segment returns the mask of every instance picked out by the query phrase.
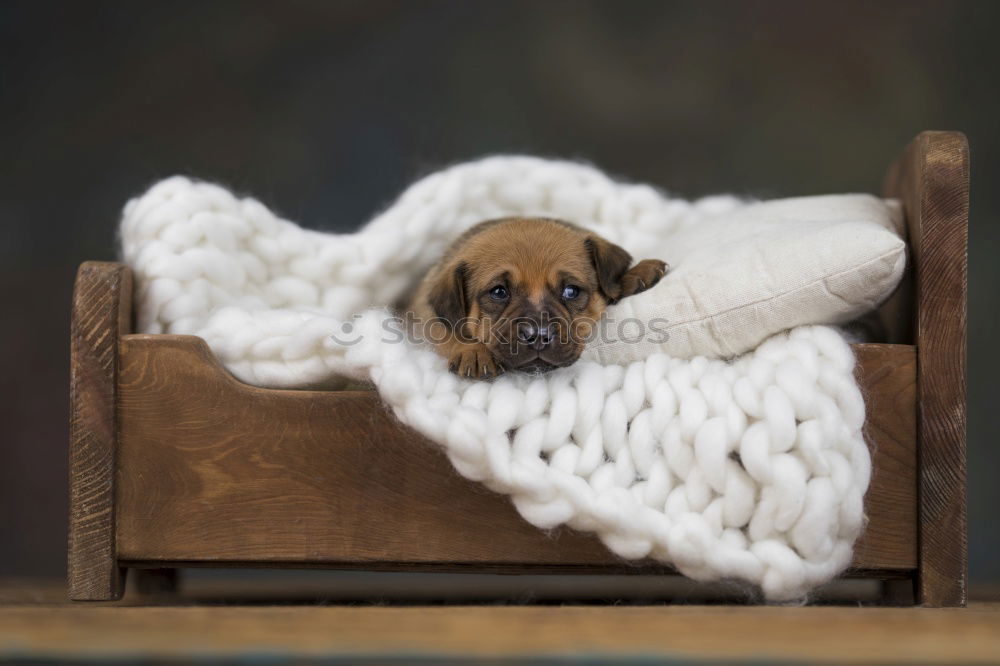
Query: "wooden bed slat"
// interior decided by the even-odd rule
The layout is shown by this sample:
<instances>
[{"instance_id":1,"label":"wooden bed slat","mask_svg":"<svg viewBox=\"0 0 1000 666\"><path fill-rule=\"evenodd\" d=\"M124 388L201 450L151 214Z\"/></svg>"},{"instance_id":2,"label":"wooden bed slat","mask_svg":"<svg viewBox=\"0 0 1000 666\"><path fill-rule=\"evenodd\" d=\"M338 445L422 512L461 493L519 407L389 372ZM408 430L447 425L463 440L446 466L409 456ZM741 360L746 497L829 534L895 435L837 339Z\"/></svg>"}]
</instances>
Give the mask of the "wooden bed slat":
<instances>
[{"instance_id":1,"label":"wooden bed slat","mask_svg":"<svg viewBox=\"0 0 1000 666\"><path fill-rule=\"evenodd\" d=\"M122 338L119 389L121 420L118 457L118 559L124 563L154 565L275 565L502 570L665 570L665 566L627 564L608 552L595 537L565 529L546 534L520 519L509 500L459 476L436 446L396 422L371 391L340 392L269 390L242 384L225 371L200 337L128 335ZM915 349L905 345L857 345L859 374L869 407L868 436L872 444L875 471L866 502L871 522L856 551L854 566L865 571L906 572L916 566Z\"/></svg>"}]
</instances>

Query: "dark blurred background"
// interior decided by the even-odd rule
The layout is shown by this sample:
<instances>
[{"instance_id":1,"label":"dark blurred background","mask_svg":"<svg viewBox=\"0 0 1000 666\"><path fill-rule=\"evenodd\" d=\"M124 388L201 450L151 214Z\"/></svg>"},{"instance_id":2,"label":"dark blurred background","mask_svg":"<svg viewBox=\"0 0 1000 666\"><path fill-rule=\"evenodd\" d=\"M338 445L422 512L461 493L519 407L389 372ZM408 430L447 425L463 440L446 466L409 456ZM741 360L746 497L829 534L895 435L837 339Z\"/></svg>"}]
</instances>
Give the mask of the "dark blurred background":
<instances>
[{"instance_id":1,"label":"dark blurred background","mask_svg":"<svg viewBox=\"0 0 1000 666\"><path fill-rule=\"evenodd\" d=\"M125 201L161 177L184 172L253 194L289 218L312 228L350 230L358 227L418 176L443 165L489 153L518 152L585 159L615 174L652 183L684 197L725 191L767 197L879 190L886 166L921 129L963 130L970 139L973 160L969 329L969 476L971 573L974 584L1000 580L1000 530L995 525L1000 432L993 404L998 366L1000 203L994 189L1000 145L1000 56L997 51L998 2L493 2L474 1L210 2L0 2L0 289L9 306L0 309L0 382L0 576L61 577L65 570L69 304L75 268L84 259L114 259L117 218Z\"/></svg>"}]
</instances>

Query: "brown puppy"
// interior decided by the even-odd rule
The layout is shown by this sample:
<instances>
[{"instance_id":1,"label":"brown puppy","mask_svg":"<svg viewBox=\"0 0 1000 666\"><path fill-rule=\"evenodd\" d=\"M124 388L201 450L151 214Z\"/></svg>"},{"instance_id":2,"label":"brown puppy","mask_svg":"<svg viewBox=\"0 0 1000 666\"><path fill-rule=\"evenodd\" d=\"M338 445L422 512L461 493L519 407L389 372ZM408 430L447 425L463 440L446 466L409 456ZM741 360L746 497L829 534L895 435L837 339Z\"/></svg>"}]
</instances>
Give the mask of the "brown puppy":
<instances>
[{"instance_id":1,"label":"brown puppy","mask_svg":"<svg viewBox=\"0 0 1000 666\"><path fill-rule=\"evenodd\" d=\"M452 370L463 377L491 377L508 369L538 372L569 365L578 359L596 322L608 305L652 287L666 274L667 266L663 261L647 259L632 266L632 258L624 249L565 221L536 218L506 218L477 224L452 244L441 261L426 274L408 307L415 336L433 343L438 353L448 359Z\"/></svg>"}]
</instances>

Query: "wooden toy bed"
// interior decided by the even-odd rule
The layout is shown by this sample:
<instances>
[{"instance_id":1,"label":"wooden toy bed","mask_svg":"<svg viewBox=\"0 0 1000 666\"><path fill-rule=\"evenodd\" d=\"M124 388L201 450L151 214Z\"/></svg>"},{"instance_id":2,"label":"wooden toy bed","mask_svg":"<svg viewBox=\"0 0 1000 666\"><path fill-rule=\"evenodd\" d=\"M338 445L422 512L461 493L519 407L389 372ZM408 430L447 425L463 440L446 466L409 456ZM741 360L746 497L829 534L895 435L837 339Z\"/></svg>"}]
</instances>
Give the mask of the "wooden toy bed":
<instances>
[{"instance_id":1,"label":"wooden toy bed","mask_svg":"<svg viewBox=\"0 0 1000 666\"><path fill-rule=\"evenodd\" d=\"M608 552L596 538L566 529L547 535L521 519L508 500L460 477L432 444L393 420L373 392L269 390L245 385L228 374L198 336L132 334L130 271L121 264L88 262L80 266L74 293L71 339L69 594L73 600L111 600L121 597L126 570L189 567L305 567L482 572L671 572L658 563L625 563ZM887 173L883 194L903 200L907 220L910 268L903 285L879 313L888 331L883 343L855 345L859 376L868 409L866 431L873 457L873 478L865 502L869 521L848 575L892 581L890 589L911 588L915 602L927 606L963 606L966 599L965 453L966 265L969 168L967 139L955 132L925 132L915 138Z\"/></svg>"}]
</instances>

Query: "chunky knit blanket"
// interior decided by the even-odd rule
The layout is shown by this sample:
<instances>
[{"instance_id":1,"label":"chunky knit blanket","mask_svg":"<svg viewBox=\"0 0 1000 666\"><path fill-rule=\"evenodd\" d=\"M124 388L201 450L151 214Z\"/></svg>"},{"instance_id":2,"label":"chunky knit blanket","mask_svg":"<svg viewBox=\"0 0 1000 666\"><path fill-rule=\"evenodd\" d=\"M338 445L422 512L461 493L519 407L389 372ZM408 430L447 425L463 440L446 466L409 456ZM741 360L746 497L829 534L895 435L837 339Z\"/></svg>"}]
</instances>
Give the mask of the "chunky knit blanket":
<instances>
[{"instance_id":1,"label":"chunky knit blanket","mask_svg":"<svg viewBox=\"0 0 1000 666\"><path fill-rule=\"evenodd\" d=\"M619 184L588 166L524 157L495 157L450 168L420 180L357 234L335 235L306 230L278 217L254 199L240 199L221 187L177 177L161 182L126 206L121 227L123 256L137 278L139 331L201 335L236 378L270 388L327 385L337 376L369 381L400 420L443 447L457 472L511 498L523 518L542 529L563 525L597 533L609 549L625 558L655 558L698 580L732 579L758 585L769 601L797 600L847 567L864 520L863 499L870 477L870 455L862 436L865 406L854 379L852 351L835 329L809 325L775 336L738 360L671 358L659 353L623 366L586 361L537 377L512 372L490 382L459 379L433 351L401 339L387 305L397 300L439 256L449 242L477 221L507 215L541 215L570 219L604 234L641 257L645 238L743 204L734 198L717 197L691 203L667 198L648 186Z\"/></svg>"}]
</instances>

